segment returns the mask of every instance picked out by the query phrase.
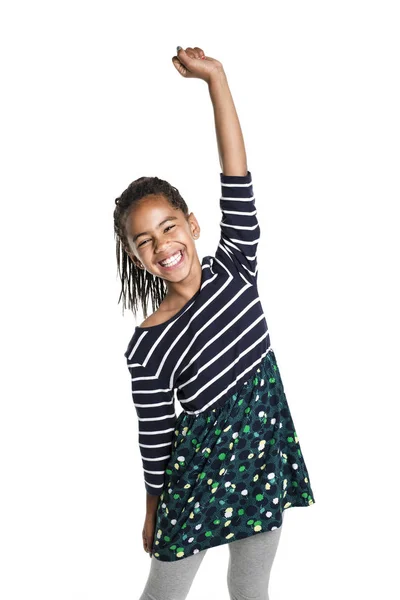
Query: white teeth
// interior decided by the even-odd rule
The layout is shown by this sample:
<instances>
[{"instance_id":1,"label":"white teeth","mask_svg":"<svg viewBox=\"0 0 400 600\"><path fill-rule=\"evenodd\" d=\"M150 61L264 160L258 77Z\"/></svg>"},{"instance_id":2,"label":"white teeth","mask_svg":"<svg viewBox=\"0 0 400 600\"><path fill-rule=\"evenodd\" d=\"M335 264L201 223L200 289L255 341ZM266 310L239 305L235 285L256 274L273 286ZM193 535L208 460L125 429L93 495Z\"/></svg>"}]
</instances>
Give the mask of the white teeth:
<instances>
[{"instance_id":1,"label":"white teeth","mask_svg":"<svg viewBox=\"0 0 400 600\"><path fill-rule=\"evenodd\" d=\"M170 258L164 261L162 261L159 263L163 266L171 266L179 261L181 257L181 251L178 252L178 253L174 255Z\"/></svg>"}]
</instances>

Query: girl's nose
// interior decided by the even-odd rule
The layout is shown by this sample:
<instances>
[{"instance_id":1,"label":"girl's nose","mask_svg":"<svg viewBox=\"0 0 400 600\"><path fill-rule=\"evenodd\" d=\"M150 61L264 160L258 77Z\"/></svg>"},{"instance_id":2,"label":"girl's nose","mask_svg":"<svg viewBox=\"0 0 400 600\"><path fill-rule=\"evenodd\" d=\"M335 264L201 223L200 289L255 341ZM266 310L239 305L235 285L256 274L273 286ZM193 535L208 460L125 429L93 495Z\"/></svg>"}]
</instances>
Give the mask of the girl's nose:
<instances>
[{"instance_id":1,"label":"girl's nose","mask_svg":"<svg viewBox=\"0 0 400 600\"><path fill-rule=\"evenodd\" d=\"M165 242L156 242L154 248L154 253L160 255L166 254L168 253L170 249L169 247L169 243Z\"/></svg>"}]
</instances>

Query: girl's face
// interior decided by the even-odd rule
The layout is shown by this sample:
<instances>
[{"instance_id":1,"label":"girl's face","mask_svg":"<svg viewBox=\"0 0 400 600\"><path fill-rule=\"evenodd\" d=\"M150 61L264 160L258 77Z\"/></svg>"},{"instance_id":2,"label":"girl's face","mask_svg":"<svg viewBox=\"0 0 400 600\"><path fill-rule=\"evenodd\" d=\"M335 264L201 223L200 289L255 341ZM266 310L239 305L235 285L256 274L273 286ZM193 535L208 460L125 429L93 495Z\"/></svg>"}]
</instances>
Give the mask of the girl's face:
<instances>
[{"instance_id":1,"label":"girl's face","mask_svg":"<svg viewBox=\"0 0 400 600\"><path fill-rule=\"evenodd\" d=\"M136 265L147 270L154 275L172 282L178 282L185 278L190 272L194 259L198 260L195 242L194 234L199 235L200 228L195 217L192 212L186 219L182 211L172 206L162 194L150 194L134 204L127 219L126 229L130 250L129 255ZM172 258L172 262L161 264L166 258Z\"/></svg>"}]
</instances>

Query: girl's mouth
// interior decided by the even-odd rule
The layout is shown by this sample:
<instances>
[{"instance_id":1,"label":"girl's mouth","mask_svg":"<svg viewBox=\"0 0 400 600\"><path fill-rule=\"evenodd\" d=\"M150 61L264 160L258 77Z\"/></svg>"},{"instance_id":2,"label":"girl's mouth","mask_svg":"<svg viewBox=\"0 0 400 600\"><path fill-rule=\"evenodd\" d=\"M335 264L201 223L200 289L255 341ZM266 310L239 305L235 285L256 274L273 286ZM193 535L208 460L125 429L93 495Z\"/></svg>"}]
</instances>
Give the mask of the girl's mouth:
<instances>
[{"instance_id":1,"label":"girl's mouth","mask_svg":"<svg viewBox=\"0 0 400 600\"><path fill-rule=\"evenodd\" d=\"M170 271L181 266L184 260L184 253L181 249L180 252L180 257L174 260L173 264L162 265L159 261L158 265L163 269L167 271Z\"/></svg>"}]
</instances>

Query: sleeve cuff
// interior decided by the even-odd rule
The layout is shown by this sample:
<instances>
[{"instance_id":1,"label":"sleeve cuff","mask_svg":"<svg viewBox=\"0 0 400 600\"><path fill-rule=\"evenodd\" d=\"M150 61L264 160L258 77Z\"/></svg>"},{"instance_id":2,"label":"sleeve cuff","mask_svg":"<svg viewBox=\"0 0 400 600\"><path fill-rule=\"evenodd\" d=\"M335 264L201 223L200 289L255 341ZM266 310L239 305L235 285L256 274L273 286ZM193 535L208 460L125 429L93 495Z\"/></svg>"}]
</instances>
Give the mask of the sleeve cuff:
<instances>
[{"instance_id":1,"label":"sleeve cuff","mask_svg":"<svg viewBox=\"0 0 400 600\"><path fill-rule=\"evenodd\" d=\"M220 172L220 177L221 183L229 183L227 184L233 183L231 184L238 183L250 183L252 179L251 171L247 171L247 175L241 176L225 175L224 173Z\"/></svg>"},{"instance_id":2,"label":"sleeve cuff","mask_svg":"<svg viewBox=\"0 0 400 600\"><path fill-rule=\"evenodd\" d=\"M154 491L154 488L153 488L149 486L145 485L146 491L149 496L154 496L158 497L161 496L162 493L164 488Z\"/></svg>"}]
</instances>

